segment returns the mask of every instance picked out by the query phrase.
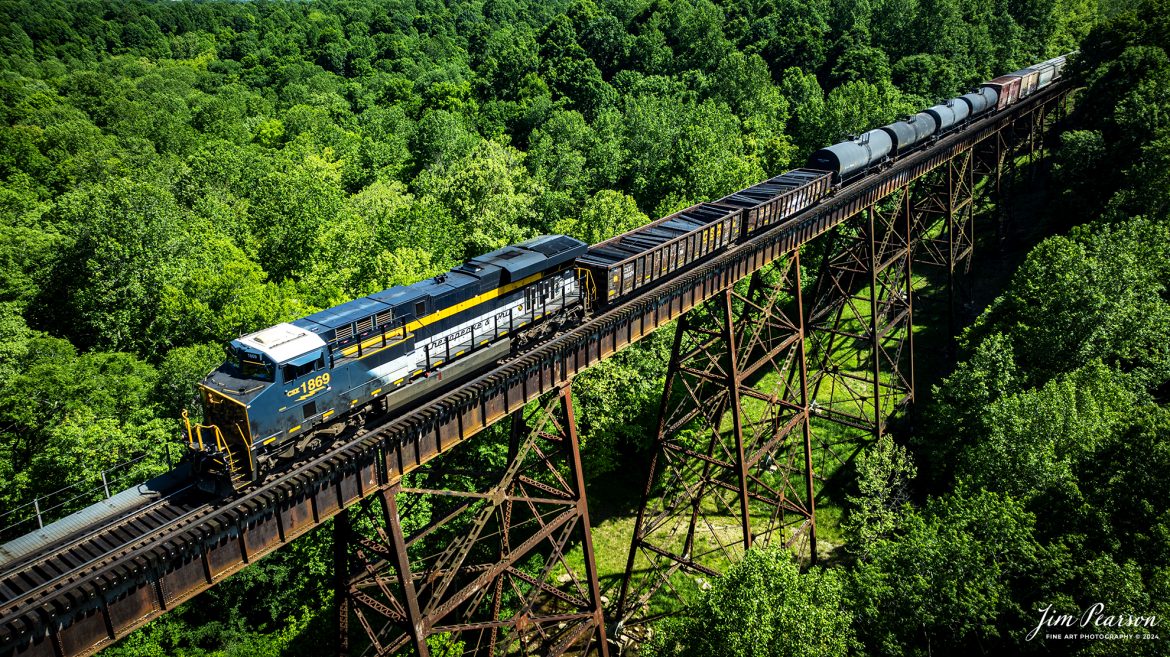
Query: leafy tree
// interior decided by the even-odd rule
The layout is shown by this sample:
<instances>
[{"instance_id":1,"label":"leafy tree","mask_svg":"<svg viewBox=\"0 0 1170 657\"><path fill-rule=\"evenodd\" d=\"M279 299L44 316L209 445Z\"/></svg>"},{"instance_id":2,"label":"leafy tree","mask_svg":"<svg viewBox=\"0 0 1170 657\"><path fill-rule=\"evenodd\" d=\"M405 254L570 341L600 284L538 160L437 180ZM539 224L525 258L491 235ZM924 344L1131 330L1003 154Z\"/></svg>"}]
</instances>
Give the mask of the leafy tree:
<instances>
[{"instance_id":1,"label":"leafy tree","mask_svg":"<svg viewBox=\"0 0 1170 657\"><path fill-rule=\"evenodd\" d=\"M580 403L581 412L578 419L583 444L582 455L584 469L592 481L603 481L604 476L621 471L624 462L648 453L653 447L652 443L674 328L664 326L635 345L579 375L574 384L573 391Z\"/></svg>"},{"instance_id":2,"label":"leafy tree","mask_svg":"<svg viewBox=\"0 0 1170 657\"><path fill-rule=\"evenodd\" d=\"M423 167L448 165L471 151L477 143L477 138L474 132L465 126L460 117L445 110L429 110L419 122L414 138L412 151L416 162Z\"/></svg>"},{"instance_id":3,"label":"leafy tree","mask_svg":"<svg viewBox=\"0 0 1170 657\"><path fill-rule=\"evenodd\" d=\"M525 77L538 71L540 56L535 36L526 25L510 25L501 29L491 32L487 37L481 51L477 53L476 70L483 86L481 93L485 97L495 96L502 99L515 100L519 98Z\"/></svg>"},{"instance_id":4,"label":"leafy tree","mask_svg":"<svg viewBox=\"0 0 1170 657\"><path fill-rule=\"evenodd\" d=\"M47 222L43 220L43 215L50 206L40 198L31 181L26 175L18 174L11 185L0 186L0 264L7 274L0 282L0 300L15 301L26 304L34 299L39 290L39 272L50 266L55 258L55 252L62 240L61 235Z\"/></svg>"},{"instance_id":5,"label":"leafy tree","mask_svg":"<svg viewBox=\"0 0 1170 657\"><path fill-rule=\"evenodd\" d=\"M556 222L550 232L566 234L590 243L595 244L609 238L645 224L649 221L645 214L639 211L633 198L610 190L601 190L587 199L578 219L569 218Z\"/></svg>"},{"instance_id":6,"label":"leafy tree","mask_svg":"<svg viewBox=\"0 0 1170 657\"><path fill-rule=\"evenodd\" d=\"M800 162L822 144L879 124L966 85L1069 49L1096 16L1088 0L962 4L953 0L529 1L374 3L372 0L320 0L312 3L0 2L0 498L4 505L64 484L91 482L101 467L143 453L137 477L156 472L177 432L177 414L194 409L192 384L218 361L222 343L238 335L395 284L406 284L448 269L462 259L536 234L558 232L598 241L700 200L713 199ZM1025 265L1036 287L1016 285L966 339L968 359L940 388L929 434L949 437L922 451L924 479L947 486L950 468L995 486L996 459L1026 459L1011 440L1054 456L1035 480L1056 481L1046 492L1013 488L1038 509L1076 509L1081 533L1038 521L1050 555L1080 579L1046 578L1045 600L1081 600L1122 583L1115 599L1160 609L1169 586L1157 497L1160 455L1148 463L1124 461L1122 439L1157 454L1160 421L1135 419L1119 408L1130 401L1145 413L1163 396L1169 359L1165 347L1165 113L1145 112L1166 95L1165 0L1108 9L1074 65L1075 84L1088 87L1073 117L1085 131L1068 137L1059 156L1058 185L1071 187L1069 222L1103 208L1115 227L1100 241L1076 231ZM313 534L112 650L126 654L320 654L330 587L323 584L329 536ZM645 458L670 335L659 333L577 379L589 482L628 475ZM887 530L891 500L882 496L881 469L899 461L891 451L862 459L879 496L858 498L858 524L888 547L909 529ZM801 576L833 609L817 627L837 627L846 616L837 573ZM1145 497L1091 477L1093 458L1142 472ZM466 449L468 468L503 460L497 435ZM779 627L810 613L808 596L784 597ZM799 635L804 653L841 651L829 635ZM1109 530L1125 518L1132 541ZM1046 436L1038 419L1064 422ZM1041 255L1067 268L1046 271Z\"/></svg>"},{"instance_id":7,"label":"leafy tree","mask_svg":"<svg viewBox=\"0 0 1170 657\"><path fill-rule=\"evenodd\" d=\"M838 58L832 72L832 77L842 83L850 81L864 81L873 84L881 84L887 82L892 78L888 56L881 50L865 44L845 42L843 52ZM954 94L954 86L943 93Z\"/></svg>"},{"instance_id":8,"label":"leafy tree","mask_svg":"<svg viewBox=\"0 0 1170 657\"><path fill-rule=\"evenodd\" d=\"M1111 433L1137 401L1125 378L1095 363L1067 376L1051 380L1041 388L1002 398L980 413L980 425L983 435L963 452L958 465L959 476L968 477L974 486L1004 492L1024 501L1057 488L1077 486L1071 471L1071 464L1094 452L1100 440ZM1060 495L1071 495L1073 491L1060 491Z\"/></svg>"},{"instance_id":9,"label":"leafy tree","mask_svg":"<svg viewBox=\"0 0 1170 657\"><path fill-rule=\"evenodd\" d=\"M814 74L793 66L783 72L780 84L781 92L788 101L791 108L791 120L788 129L799 149L808 154L826 144L821 139L821 124L825 110L825 99L823 90Z\"/></svg>"},{"instance_id":10,"label":"leafy tree","mask_svg":"<svg viewBox=\"0 0 1170 657\"><path fill-rule=\"evenodd\" d=\"M545 188L538 202L545 224L553 223L570 212L581 202L591 186L587 155L595 146L596 136L581 114L574 111L556 111L544 123L532 133L526 162L536 182Z\"/></svg>"},{"instance_id":11,"label":"leafy tree","mask_svg":"<svg viewBox=\"0 0 1170 657\"><path fill-rule=\"evenodd\" d=\"M259 261L277 280L300 275L315 261L318 254L316 246L318 236L336 221L344 200L339 163L330 160L327 153L322 156L310 151L302 154L288 154L285 167L262 178L253 194L249 213L253 229L259 237Z\"/></svg>"},{"instance_id":12,"label":"leafy tree","mask_svg":"<svg viewBox=\"0 0 1170 657\"><path fill-rule=\"evenodd\" d=\"M902 507L909 502L909 481L916 475L916 468L908 451L894 442L888 434L884 434L879 440L858 456L856 463L857 472L858 496L850 496L848 500L852 507L843 526L852 550L864 560L869 556L875 542L892 535L897 528Z\"/></svg>"},{"instance_id":13,"label":"leafy tree","mask_svg":"<svg viewBox=\"0 0 1170 657\"><path fill-rule=\"evenodd\" d=\"M833 89L825 98L823 114L820 119L819 144L834 143L849 135L856 135L872 128L892 122L899 115L908 113L915 108L908 105L890 82L884 81L879 85L858 81L845 83Z\"/></svg>"},{"instance_id":14,"label":"leafy tree","mask_svg":"<svg viewBox=\"0 0 1170 657\"><path fill-rule=\"evenodd\" d=\"M747 155L737 118L726 107L709 100L700 103L679 105L663 97L640 96L628 101L626 111L627 133L626 146L631 154L630 176L632 180L632 192L641 207L674 207L683 202L714 198L751 184L763 177L760 163Z\"/></svg>"},{"instance_id":15,"label":"leafy tree","mask_svg":"<svg viewBox=\"0 0 1170 657\"><path fill-rule=\"evenodd\" d=\"M1000 628L1023 627L1022 610L1014 593L1034 570L1041 553L1033 535L1034 517L1011 497L987 491L960 489L949 495L931 499L922 511L913 511L903 516L901 536L880 541L872 547L870 560L861 562L851 578L850 597L857 616L858 633L868 652L887 655L924 655L937 650L958 650L967 645L1012 646L1018 637L1002 635Z\"/></svg>"},{"instance_id":16,"label":"leafy tree","mask_svg":"<svg viewBox=\"0 0 1170 657\"><path fill-rule=\"evenodd\" d=\"M208 343L171 349L158 367L158 376L155 396L159 401L159 415L166 418L179 418L183 411L187 411L191 417L197 419L201 417L201 406L198 402L199 398L195 385L224 361L222 344Z\"/></svg>"},{"instance_id":17,"label":"leafy tree","mask_svg":"<svg viewBox=\"0 0 1170 657\"><path fill-rule=\"evenodd\" d=\"M1099 174L1106 154L1106 149L1102 132L1094 130L1070 130L1060 134L1060 146L1054 155L1053 176L1058 182L1063 195L1059 200L1062 210L1066 210L1068 216L1076 216L1084 208L1094 208L1098 213L1104 205L1109 192Z\"/></svg>"},{"instance_id":18,"label":"leafy tree","mask_svg":"<svg viewBox=\"0 0 1170 657\"><path fill-rule=\"evenodd\" d=\"M481 140L473 150L449 166L434 168L423 172L415 181L420 194L433 196L450 211L454 220L466 230L465 252L468 257L523 240L531 231L533 198L523 164L523 154L515 149L489 140Z\"/></svg>"},{"instance_id":19,"label":"leafy tree","mask_svg":"<svg viewBox=\"0 0 1170 657\"><path fill-rule=\"evenodd\" d=\"M5 475L0 496L7 508L14 508L39 495L45 495L71 485L81 486L72 496L92 490L95 497L73 500L70 511L101 494L100 471L149 453L150 457L131 468L118 471L129 482L138 482L157 472L161 464L165 463L167 446L175 439L175 425L155 417L151 396L158 378L154 368L129 354L105 352L79 354L67 341L24 331L10 324L10 336L23 342L9 351L4 364L12 373L0 386L0 467ZM66 501L54 498L54 504Z\"/></svg>"},{"instance_id":20,"label":"leafy tree","mask_svg":"<svg viewBox=\"0 0 1170 657\"><path fill-rule=\"evenodd\" d=\"M960 86L957 72L953 64L944 57L932 54L917 54L903 57L893 66L892 73L893 82L906 93L912 94L929 102L946 97L951 97Z\"/></svg>"},{"instance_id":21,"label":"leafy tree","mask_svg":"<svg viewBox=\"0 0 1170 657\"><path fill-rule=\"evenodd\" d=\"M839 571L815 569L802 575L787 551L775 548L749 550L741 562L731 567L723 577L714 580L686 616L666 623L655 636L648 651L650 655L772 656L845 656L855 649L853 618L846 603L844 582Z\"/></svg>"},{"instance_id":22,"label":"leafy tree","mask_svg":"<svg viewBox=\"0 0 1170 657\"><path fill-rule=\"evenodd\" d=\"M754 46L771 66L774 75L796 66L806 71L818 71L825 63L827 55L827 42L830 30L828 22L830 4L824 0L773 0L752 24L751 30Z\"/></svg>"},{"instance_id":23,"label":"leafy tree","mask_svg":"<svg viewBox=\"0 0 1170 657\"><path fill-rule=\"evenodd\" d=\"M49 275L48 289L52 291L39 302L38 315L82 345L115 350L146 349L158 317L161 300L158 293L172 276L188 242L183 230L184 213L169 192L155 185L116 178L101 186L88 186L62 196L52 212L52 219L65 230L68 242Z\"/></svg>"},{"instance_id":24,"label":"leafy tree","mask_svg":"<svg viewBox=\"0 0 1170 657\"><path fill-rule=\"evenodd\" d=\"M554 19L541 37L541 74L554 92L568 99L576 109L591 116L616 100L613 90L602 78L600 70L577 41L576 31L568 17L563 15Z\"/></svg>"},{"instance_id":25,"label":"leafy tree","mask_svg":"<svg viewBox=\"0 0 1170 657\"><path fill-rule=\"evenodd\" d=\"M603 13L588 21L580 33L579 42L590 58L598 67L604 77L611 78L627 61L633 38L615 16Z\"/></svg>"},{"instance_id":26,"label":"leafy tree","mask_svg":"<svg viewBox=\"0 0 1170 657\"><path fill-rule=\"evenodd\" d=\"M1032 251L1013 277L1008 291L974 327L972 339L993 331L1009 333L1017 363L1031 374L1031 381L1044 380L1097 359L1132 370L1152 382L1167 380L1167 332L1170 328L1170 309L1164 296L1170 235L1165 224L1137 218L1120 227L1099 226L1075 231L1071 238L1050 237Z\"/></svg>"}]
</instances>

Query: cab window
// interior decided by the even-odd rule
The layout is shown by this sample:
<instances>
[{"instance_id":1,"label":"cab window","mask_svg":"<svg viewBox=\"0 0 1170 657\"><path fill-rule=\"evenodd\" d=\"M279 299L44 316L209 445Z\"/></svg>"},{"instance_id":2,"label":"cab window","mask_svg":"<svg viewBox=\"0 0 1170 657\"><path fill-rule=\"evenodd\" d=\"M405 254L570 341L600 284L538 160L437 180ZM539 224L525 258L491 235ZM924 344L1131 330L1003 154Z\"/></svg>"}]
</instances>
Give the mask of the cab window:
<instances>
[{"instance_id":1,"label":"cab window","mask_svg":"<svg viewBox=\"0 0 1170 657\"><path fill-rule=\"evenodd\" d=\"M302 365L286 364L282 366L282 372L283 382L291 382L320 369L323 369L325 365L324 356L322 355L315 361L308 362Z\"/></svg>"},{"instance_id":2,"label":"cab window","mask_svg":"<svg viewBox=\"0 0 1170 657\"><path fill-rule=\"evenodd\" d=\"M273 382L275 369L271 363L263 355L247 352L241 352L238 354L239 362L239 368L243 378L252 379L268 382Z\"/></svg>"},{"instance_id":3,"label":"cab window","mask_svg":"<svg viewBox=\"0 0 1170 657\"><path fill-rule=\"evenodd\" d=\"M230 367L237 371L242 370L242 364L240 354L233 348L225 348L227 358L227 362Z\"/></svg>"}]
</instances>

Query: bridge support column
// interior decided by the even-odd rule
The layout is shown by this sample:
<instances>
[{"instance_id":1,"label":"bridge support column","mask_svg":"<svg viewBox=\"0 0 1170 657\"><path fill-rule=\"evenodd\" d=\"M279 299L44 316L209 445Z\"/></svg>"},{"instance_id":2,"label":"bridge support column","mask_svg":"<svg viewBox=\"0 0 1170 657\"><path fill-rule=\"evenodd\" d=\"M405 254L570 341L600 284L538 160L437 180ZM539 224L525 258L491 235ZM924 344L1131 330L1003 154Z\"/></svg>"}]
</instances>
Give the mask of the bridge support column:
<instances>
[{"instance_id":1,"label":"bridge support column","mask_svg":"<svg viewBox=\"0 0 1170 657\"><path fill-rule=\"evenodd\" d=\"M1004 131L998 131L975 145L972 160L972 185L974 189L976 181L985 181L980 193L983 198L994 198L997 202L995 210L996 226L996 241L1002 243L1006 238L1006 218L1008 214L1008 206L998 202L1005 197L1006 189L1011 179L1004 175L1010 161L1008 155L1011 150ZM972 243L974 243L974 233L972 233Z\"/></svg>"},{"instance_id":2,"label":"bridge support column","mask_svg":"<svg viewBox=\"0 0 1170 657\"><path fill-rule=\"evenodd\" d=\"M350 540L350 522L348 509L342 509L334 519L334 575L335 587L334 591L338 622L337 647L337 657L349 657L350 653L349 638L349 622L350 610L348 593L349 587L349 565L348 555Z\"/></svg>"},{"instance_id":3,"label":"bridge support column","mask_svg":"<svg viewBox=\"0 0 1170 657\"><path fill-rule=\"evenodd\" d=\"M384 489L355 506L352 531L338 534L345 547L339 547L338 563L346 568L344 595L340 601L345 625L351 612L365 632L362 655L393 655L409 646L421 657L441 649L469 655L528 654L551 655L608 655L571 394L567 384L541 402L513 414L508 456L481 455L457 465L450 456ZM582 545L585 572L578 572L566 555L575 545Z\"/></svg>"},{"instance_id":4,"label":"bridge support column","mask_svg":"<svg viewBox=\"0 0 1170 657\"><path fill-rule=\"evenodd\" d=\"M838 438L821 441L827 455L844 464L848 458L837 450L839 445L854 445L858 437L878 439L885 431L887 419L914 399L914 376L912 310L911 225L912 208L911 187L908 183L877 203L869 206L836 228L822 266L809 319L811 350L813 416L829 420L846 429Z\"/></svg>"},{"instance_id":5,"label":"bridge support column","mask_svg":"<svg viewBox=\"0 0 1170 657\"><path fill-rule=\"evenodd\" d=\"M957 335L962 306L969 302L971 295L968 279L975 243L975 223L976 173L980 168L981 154L969 150L955 155L928 181L920 181L914 185L911 222L913 234L918 236L913 245L914 263L939 269L945 273L945 287L948 327L948 335ZM984 170L997 164L984 160L982 166ZM999 153L983 152L984 157L999 157Z\"/></svg>"},{"instance_id":6,"label":"bridge support column","mask_svg":"<svg viewBox=\"0 0 1170 657\"><path fill-rule=\"evenodd\" d=\"M641 626L668 609L679 606L686 593L701 589L729 563L737 562L752 545L784 545L815 560L814 484L808 406L799 252L793 252L753 275L743 292L731 287L679 319L660 409L655 451L637 520L618 603L619 631L636 640Z\"/></svg>"}]
</instances>

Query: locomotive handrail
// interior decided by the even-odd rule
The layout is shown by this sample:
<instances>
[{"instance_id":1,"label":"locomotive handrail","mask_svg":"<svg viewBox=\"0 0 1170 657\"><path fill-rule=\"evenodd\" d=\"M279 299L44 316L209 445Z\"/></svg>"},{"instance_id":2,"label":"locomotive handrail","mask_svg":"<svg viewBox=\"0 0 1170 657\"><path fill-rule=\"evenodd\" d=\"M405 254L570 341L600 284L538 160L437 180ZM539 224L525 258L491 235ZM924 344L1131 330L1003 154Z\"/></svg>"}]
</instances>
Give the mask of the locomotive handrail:
<instances>
[{"instance_id":1,"label":"locomotive handrail","mask_svg":"<svg viewBox=\"0 0 1170 657\"><path fill-rule=\"evenodd\" d=\"M701 265L638 291L620 303L453 389L430 397L418 407L274 476L268 481L216 507L207 505L196 521L155 528L105 556L100 565L77 573L59 587L28 595L28 600L5 609L0 627L0 651L43 647L53 640L63 653L78 654L121 636L299 536L370 493L449 450L502 417L676 317L770 261L813 239L889 193L1011 126L1037 105L1059 97L1064 85L1056 83L1015 106L971 123L968 129L954 131L928 147L843 188L812 207L708 258Z\"/></svg>"}]
</instances>

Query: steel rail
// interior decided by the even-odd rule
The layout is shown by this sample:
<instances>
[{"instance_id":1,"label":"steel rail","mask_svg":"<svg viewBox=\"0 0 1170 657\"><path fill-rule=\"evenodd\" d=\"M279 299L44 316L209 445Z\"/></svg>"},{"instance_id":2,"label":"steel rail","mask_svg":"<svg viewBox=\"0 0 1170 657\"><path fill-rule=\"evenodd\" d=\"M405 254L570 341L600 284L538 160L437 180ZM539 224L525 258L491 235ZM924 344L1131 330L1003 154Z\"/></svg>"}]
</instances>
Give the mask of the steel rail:
<instances>
[{"instance_id":1,"label":"steel rail","mask_svg":"<svg viewBox=\"0 0 1170 657\"><path fill-rule=\"evenodd\" d=\"M115 541L124 541L120 547L142 537L140 528L132 538L121 539L122 531L174 504L174 500L195 488L190 484L159 498L151 500L141 507L130 510L123 514L97 522L80 532L49 544L44 551L33 552L5 564L0 572L0 590L5 596L0 603L0 618L10 612L12 607L19 606L21 599L26 599L35 593L36 589L25 590L16 597L6 591L10 586L11 581L28 577L30 571L62 571L55 579L38 583L38 588L44 588L67 576L72 571L84 568L101 559L104 555L93 556L86 543L93 543L99 535L112 535ZM71 554L75 556L69 564L53 564L54 559L60 559L62 554ZM61 570L63 565L70 571ZM174 521L182 519L175 516Z\"/></svg>"},{"instance_id":2,"label":"steel rail","mask_svg":"<svg viewBox=\"0 0 1170 657\"><path fill-rule=\"evenodd\" d=\"M578 373L636 341L776 259L790 253L893 192L1002 131L1013 129L1019 119L1068 93L1061 81L1011 108L975 122L883 170L871 173L789 220L646 290L578 327L535 345L527 352L422 406L287 472L240 497L207 505L190 522L165 524L117 551L117 557L92 561L68 574L68 584L32 601L4 601L0 611L0 655L90 655L318 525L364 497L399 480L402 475L449 450L539 396L572 379Z\"/></svg>"}]
</instances>

